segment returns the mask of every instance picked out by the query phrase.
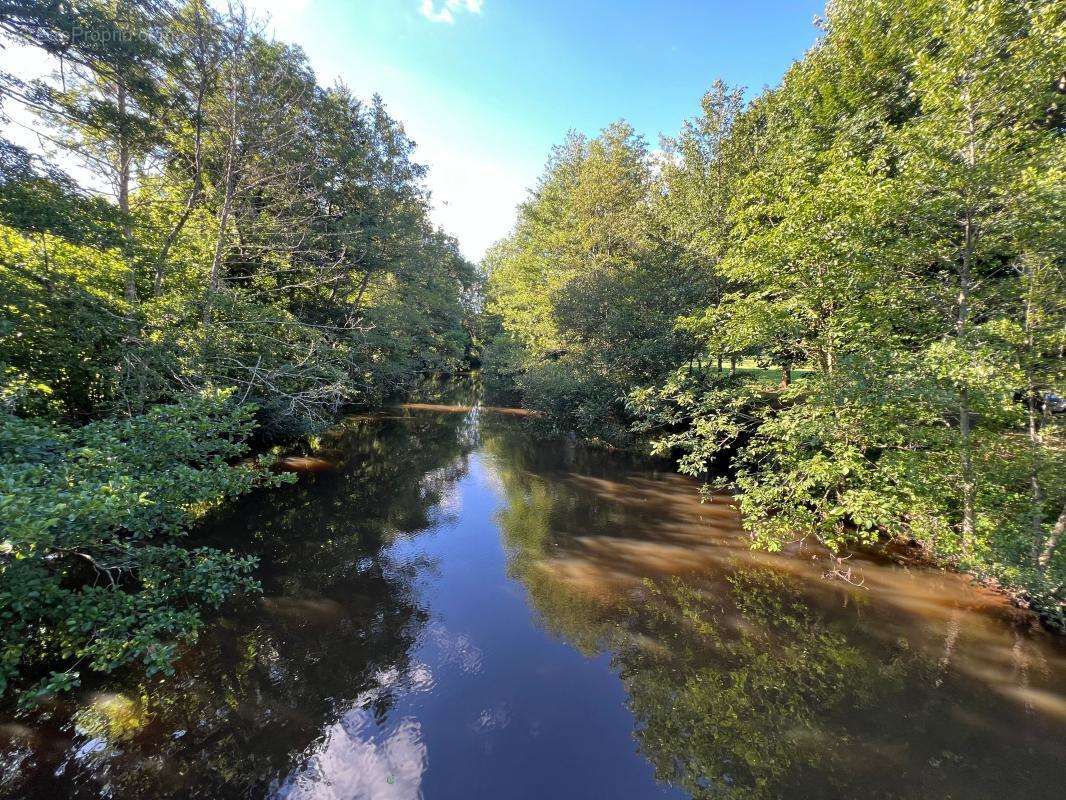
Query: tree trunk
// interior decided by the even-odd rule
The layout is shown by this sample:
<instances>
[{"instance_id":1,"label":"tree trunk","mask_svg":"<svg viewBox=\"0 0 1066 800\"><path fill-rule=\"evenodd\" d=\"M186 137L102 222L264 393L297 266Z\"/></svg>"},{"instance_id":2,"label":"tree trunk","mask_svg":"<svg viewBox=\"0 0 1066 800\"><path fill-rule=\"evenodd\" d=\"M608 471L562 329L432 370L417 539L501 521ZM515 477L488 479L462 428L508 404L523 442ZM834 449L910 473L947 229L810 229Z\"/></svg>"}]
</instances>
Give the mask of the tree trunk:
<instances>
[{"instance_id":1,"label":"tree trunk","mask_svg":"<svg viewBox=\"0 0 1066 800\"><path fill-rule=\"evenodd\" d=\"M1036 277L1034 264L1027 264L1028 280L1024 322L1025 338L1025 350L1023 360L1027 381L1027 401L1028 433L1030 449L1030 502L1031 548L1033 561L1039 566L1043 538L1044 504L1043 488L1041 480L1041 462L1043 447L1041 424L1041 412L1040 391L1034 374L1035 342L1033 305L1035 300Z\"/></svg>"},{"instance_id":2,"label":"tree trunk","mask_svg":"<svg viewBox=\"0 0 1066 800\"><path fill-rule=\"evenodd\" d=\"M971 555L976 525L976 513L975 509L976 487L972 450L972 422L968 390L964 385L959 393L959 422L962 476L961 486L962 498L961 542L963 555ZM962 256L958 263L959 290L955 331L958 345L964 352L968 347L968 317L970 312L972 267L975 245L975 229L972 206L968 197L964 210L964 238ZM972 100L967 86L965 100L969 108L968 125L968 145L965 158L967 166L972 169L976 166L975 140L976 136Z\"/></svg>"},{"instance_id":3,"label":"tree trunk","mask_svg":"<svg viewBox=\"0 0 1066 800\"><path fill-rule=\"evenodd\" d=\"M958 406L960 441L962 518L961 523L961 543L963 554L967 556L971 555L975 530L975 498L976 490L972 452L972 422L968 389L964 386L960 389ZM968 209L965 221L965 245L958 271L959 281L958 309L956 321L956 335L960 348L966 348L970 293L970 261L972 250L972 226Z\"/></svg>"},{"instance_id":4,"label":"tree trunk","mask_svg":"<svg viewBox=\"0 0 1066 800\"><path fill-rule=\"evenodd\" d=\"M1040 471L1040 461L1042 449L1042 436L1037 408L1038 391L1030 374L1028 385L1028 431L1030 443L1030 479L1031 505L1030 512L1032 544L1032 551L1036 559L1041 550L1044 512L1043 507L1044 502Z\"/></svg>"},{"instance_id":5,"label":"tree trunk","mask_svg":"<svg viewBox=\"0 0 1066 800\"><path fill-rule=\"evenodd\" d=\"M129 263L125 287L125 298L131 303L136 303L138 299L136 283L136 268L135 259L132 252L133 234L129 200L132 158L126 130L127 96L125 87L120 80L116 86L116 102L119 120L118 147L118 203L122 218L123 237Z\"/></svg>"},{"instance_id":6,"label":"tree trunk","mask_svg":"<svg viewBox=\"0 0 1066 800\"><path fill-rule=\"evenodd\" d=\"M202 190L201 156L202 148L202 115L201 111L205 88L202 84L198 94L194 140L193 167L193 185L182 212L176 223L169 232L156 259L154 273L154 294L158 296L162 293L162 287L168 254L186 224L197 204Z\"/></svg>"},{"instance_id":7,"label":"tree trunk","mask_svg":"<svg viewBox=\"0 0 1066 800\"><path fill-rule=\"evenodd\" d=\"M202 151L204 120L203 107L209 84L216 72L215 68L208 53L207 34L204 27L204 8L198 3L194 6L196 39L196 64L198 80L194 114L193 154L192 158L193 184L181 215L167 236L155 262L153 291L156 296L161 294L167 259L169 252L195 209L202 193Z\"/></svg>"},{"instance_id":8,"label":"tree trunk","mask_svg":"<svg viewBox=\"0 0 1066 800\"><path fill-rule=\"evenodd\" d=\"M962 521L961 526L962 552L969 557L972 551L975 529L975 484L971 444L971 422L968 392L965 388L961 390L959 408L960 420L962 483Z\"/></svg>"},{"instance_id":9,"label":"tree trunk","mask_svg":"<svg viewBox=\"0 0 1066 800\"><path fill-rule=\"evenodd\" d=\"M1066 531L1066 506L1064 506L1048 538L1045 543L1038 559L1038 567L1041 572L1045 572L1050 564L1058 545Z\"/></svg>"},{"instance_id":10,"label":"tree trunk","mask_svg":"<svg viewBox=\"0 0 1066 800\"><path fill-rule=\"evenodd\" d=\"M371 269L367 267L364 272L357 295L357 296L353 305L353 312L358 312L361 306L362 300L368 285L371 273Z\"/></svg>"},{"instance_id":11,"label":"tree trunk","mask_svg":"<svg viewBox=\"0 0 1066 800\"><path fill-rule=\"evenodd\" d=\"M229 126L227 147L223 203L219 213L216 244L212 260L204 305L203 320L206 349L213 323L213 314L214 302L220 286L222 261L224 257L227 232L235 188L236 153L238 140L237 119L238 84L239 80L235 64L231 68L229 95Z\"/></svg>"},{"instance_id":12,"label":"tree trunk","mask_svg":"<svg viewBox=\"0 0 1066 800\"><path fill-rule=\"evenodd\" d=\"M187 200L179 219L169 232L156 259L154 270L153 292L157 297L162 293L163 281L166 269L166 260L173 245L182 231L197 203L200 192L200 185L198 176Z\"/></svg>"},{"instance_id":13,"label":"tree trunk","mask_svg":"<svg viewBox=\"0 0 1066 800\"><path fill-rule=\"evenodd\" d=\"M122 219L123 245L128 265L124 290L124 297L131 306L127 334L127 348L123 358L124 368L131 377L134 393L129 403L132 413L140 413L143 409L146 394L147 378L145 366L141 360L134 357L141 332L136 313L136 307L139 301L136 281L137 277L137 257L134 251L134 235L130 204L130 188L132 168L132 157L127 119L128 109L128 95L124 84L120 78L116 83L116 104L118 119L117 152L117 199Z\"/></svg>"}]
</instances>

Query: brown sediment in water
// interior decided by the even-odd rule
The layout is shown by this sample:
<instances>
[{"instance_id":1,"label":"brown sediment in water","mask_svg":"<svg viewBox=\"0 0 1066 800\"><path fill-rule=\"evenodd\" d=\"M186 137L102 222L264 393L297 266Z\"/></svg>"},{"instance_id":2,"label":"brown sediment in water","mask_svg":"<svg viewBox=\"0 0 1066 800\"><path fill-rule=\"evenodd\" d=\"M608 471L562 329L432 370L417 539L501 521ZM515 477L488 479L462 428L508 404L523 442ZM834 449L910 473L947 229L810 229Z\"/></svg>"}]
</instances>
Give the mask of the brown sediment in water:
<instances>
[{"instance_id":1,"label":"brown sediment in water","mask_svg":"<svg viewBox=\"0 0 1066 800\"><path fill-rule=\"evenodd\" d=\"M328 460L321 458L309 456L287 456L278 459L274 466L281 471L296 472L300 473L305 472L318 472L336 469L336 464Z\"/></svg>"},{"instance_id":2,"label":"brown sediment in water","mask_svg":"<svg viewBox=\"0 0 1066 800\"><path fill-rule=\"evenodd\" d=\"M345 616L347 612L344 606L337 601L326 598L290 598L282 596L262 597L260 604L267 612L281 617L323 625L332 624Z\"/></svg>"},{"instance_id":3,"label":"brown sediment in water","mask_svg":"<svg viewBox=\"0 0 1066 800\"><path fill-rule=\"evenodd\" d=\"M777 554L752 548L733 497L722 493L702 498L698 482L682 475L667 473L650 478L637 474L615 480L570 473L566 480L614 504L646 512L647 525L631 526L625 538L610 545L615 558L642 551L648 553L648 567L658 564L662 572L671 564L677 572L703 570L735 562L743 566L772 566L775 570L806 579L816 578L822 583L846 587L846 583L825 576L834 558L827 548L812 542L796 542ZM967 605L1017 627L1039 627L1043 623L1038 614L1027 606L1024 599L994 581L983 580L930 557L923 549L911 547L902 552L899 542L888 542L885 546L856 550L847 562L856 572L862 588L876 592L904 612L944 615L945 608L954 608L959 595L967 596ZM931 590L927 579L930 573L938 573L938 585L950 585L950 591ZM603 549L608 544L597 540L589 544L589 549ZM907 575L913 575L913 587L903 590ZM585 543L586 537L578 536L572 541Z\"/></svg>"},{"instance_id":4,"label":"brown sediment in water","mask_svg":"<svg viewBox=\"0 0 1066 800\"><path fill-rule=\"evenodd\" d=\"M876 617L878 622L869 626L869 633L889 647L901 639L921 640L939 630L965 631L966 648L949 647L944 664L1003 698L1057 720L1066 720L1066 696L1048 689L1020 685L1013 678L1020 657L1003 635L1005 629L1022 630L1051 645L1058 637L1037 630L1036 615L1015 607L1006 593L976 583L968 575L919 563L904 564L882 551L856 552L849 560L855 583L825 577L836 562L829 551L818 545L798 544L778 554L752 548L732 498L718 494L701 502L698 483L682 476L628 474L610 478L570 473L550 476L553 482L563 482L593 505L624 509L624 517L604 519L590 530L559 530L553 547L532 565L542 581L604 603L624 603L632 591L647 580L697 575L709 592L716 593L734 573L751 569L774 571L800 590L806 602L836 616L850 605L856 615ZM1055 660L1055 672L1066 672L1066 651L1054 647L1040 655L1046 672L1049 660ZM1038 654L1037 643L1026 639L1025 648Z\"/></svg>"},{"instance_id":5,"label":"brown sediment in water","mask_svg":"<svg viewBox=\"0 0 1066 800\"><path fill-rule=\"evenodd\" d=\"M474 410L507 416L520 417L534 417L541 416L541 412L529 409L507 407L458 405L419 403L405 403L394 407L401 410L414 411L428 411L442 413L470 413Z\"/></svg>"}]
</instances>

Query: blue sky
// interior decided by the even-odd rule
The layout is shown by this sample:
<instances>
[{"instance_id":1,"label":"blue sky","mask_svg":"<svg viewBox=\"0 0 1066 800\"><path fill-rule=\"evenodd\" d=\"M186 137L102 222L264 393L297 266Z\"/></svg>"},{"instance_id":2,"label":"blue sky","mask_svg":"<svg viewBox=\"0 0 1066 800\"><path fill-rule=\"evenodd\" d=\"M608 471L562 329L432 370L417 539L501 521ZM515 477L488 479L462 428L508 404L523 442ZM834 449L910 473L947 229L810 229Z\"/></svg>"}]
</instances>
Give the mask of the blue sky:
<instances>
[{"instance_id":1,"label":"blue sky","mask_svg":"<svg viewBox=\"0 0 1066 800\"><path fill-rule=\"evenodd\" d=\"M589 0L568 3L561 0L245 0L257 14L270 16L275 37L302 45L323 85L342 80L361 96L379 92L419 145L417 158L430 166L429 185L435 197L434 220L458 238L466 256L478 260L488 245L509 232L517 205L540 173L550 150L572 128L591 134L624 116L656 147L660 133L675 134L683 119L696 113L701 93L718 77L756 93L765 85L776 85L791 62L803 55L817 37L813 19L824 8L824 0L660 0L656 2Z\"/></svg>"},{"instance_id":2,"label":"blue sky","mask_svg":"<svg viewBox=\"0 0 1066 800\"><path fill-rule=\"evenodd\" d=\"M621 116L628 120L656 147L660 133L675 134L682 120L696 112L701 94L717 76L755 92L778 82L790 63L803 55L818 35L813 22L825 0L661 0L655 3L632 0L325 0L255 0L253 6L271 13L276 37L302 44L323 84L341 79L359 94L379 92L419 145L419 158L430 166L436 221L458 238L466 256L476 259L511 227L515 208L541 171L549 151L571 128L593 134Z\"/></svg>"}]
</instances>

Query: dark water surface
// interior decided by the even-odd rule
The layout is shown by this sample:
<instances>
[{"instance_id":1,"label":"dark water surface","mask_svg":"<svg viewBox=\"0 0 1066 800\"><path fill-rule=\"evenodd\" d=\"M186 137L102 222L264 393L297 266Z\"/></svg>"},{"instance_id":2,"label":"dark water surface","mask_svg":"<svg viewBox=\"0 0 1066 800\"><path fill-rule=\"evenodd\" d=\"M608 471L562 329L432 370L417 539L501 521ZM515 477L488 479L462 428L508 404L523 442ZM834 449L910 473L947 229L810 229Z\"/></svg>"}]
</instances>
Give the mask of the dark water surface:
<instances>
[{"instance_id":1,"label":"dark water surface","mask_svg":"<svg viewBox=\"0 0 1066 800\"><path fill-rule=\"evenodd\" d=\"M514 415L465 407L416 406L347 421L322 440L297 485L250 496L212 522L204 535L214 544L259 554L265 597L227 616L202 639L167 680L116 679L30 717L0 723L0 796L32 798L563 798L1066 798L1066 653L1060 641L1036 630L996 597L953 575L873 559L850 561L858 586L822 579L828 564L815 550L769 556L748 551L726 497L701 505L694 484L649 464L533 438Z\"/></svg>"}]
</instances>

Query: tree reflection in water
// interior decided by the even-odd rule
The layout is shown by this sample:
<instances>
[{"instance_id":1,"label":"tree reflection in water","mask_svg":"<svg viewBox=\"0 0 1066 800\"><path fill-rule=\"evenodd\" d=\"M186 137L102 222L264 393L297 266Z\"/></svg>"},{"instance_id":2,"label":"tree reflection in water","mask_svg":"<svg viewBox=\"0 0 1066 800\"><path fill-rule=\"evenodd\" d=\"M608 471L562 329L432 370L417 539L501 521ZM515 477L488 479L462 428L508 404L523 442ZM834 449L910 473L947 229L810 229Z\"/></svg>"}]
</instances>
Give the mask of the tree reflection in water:
<instances>
[{"instance_id":1,"label":"tree reflection in water","mask_svg":"<svg viewBox=\"0 0 1066 800\"><path fill-rule=\"evenodd\" d=\"M1057 780L1050 769L1028 770L1026 763L1052 764L1061 753L1061 689L1053 684L1062 659L1051 669L1043 657L1055 649L1019 637L997 616L1004 604L985 600L957 576L910 571L874 559L861 562L873 591L824 580L824 555L810 549L775 555L750 551L727 497L701 506L694 486L656 467L575 449L541 447L508 425L485 425L483 448L490 454L499 488L508 500L496 518L509 554L509 571L524 585L544 627L589 655L607 653L626 689L638 748L653 764L658 778L698 798L981 797L1043 796ZM1017 698L1018 647L1044 665L1043 688L1030 696L1046 701L1045 715ZM960 618L967 633L960 644Z\"/></svg>"},{"instance_id":2,"label":"tree reflection in water","mask_svg":"<svg viewBox=\"0 0 1066 800\"><path fill-rule=\"evenodd\" d=\"M838 757L848 738L825 724L832 711L846 704L857 715L879 694L899 690L904 672L902 655L873 658L830 627L804 604L785 578L768 570L739 570L728 578L729 594L711 594L677 579L649 586L647 604L633 605L630 610L641 618L638 626L655 642L675 642L668 648L623 645L616 659L638 722L641 748L655 764L659 778L684 787L696 797L771 797L798 778L795 772L814 767L828 776L839 770Z\"/></svg>"},{"instance_id":3,"label":"tree reflection in water","mask_svg":"<svg viewBox=\"0 0 1066 800\"><path fill-rule=\"evenodd\" d=\"M409 656L428 616L416 603L411 584L416 571L433 565L393 563L384 549L394 538L427 530L448 513L448 495L466 468L466 457L476 442L463 415L423 415L407 418L353 418L323 437L317 454L333 460L335 468L303 476L296 485L247 497L208 524L199 536L215 545L256 552L264 597L227 615L184 656L174 676L160 681L115 680L86 691L76 703L44 709L26 725L12 722L0 729L4 742L1 794L65 797L259 797L284 788L284 778L312 751L313 757L329 756L329 733L333 725L381 725L398 695L418 688L419 668ZM402 765L392 764L389 777L402 776ZM289 785L284 794L302 796Z\"/></svg>"},{"instance_id":4,"label":"tree reflection in water","mask_svg":"<svg viewBox=\"0 0 1066 800\"><path fill-rule=\"evenodd\" d=\"M259 554L264 596L220 620L185 656L173 677L149 682L118 678L88 688L77 701L0 725L0 796L27 798L385 798L478 796L770 798L1031 798L1059 796L1066 735L1066 651L1012 622L1002 597L976 590L963 578L859 554L853 562L868 588L824 580L826 554L809 547L773 555L750 550L729 497L701 503L694 485L657 463L538 439L517 416L485 413L462 406L405 408L347 421L289 464L311 468L295 486L248 497L199 532L202 540Z\"/></svg>"}]
</instances>

